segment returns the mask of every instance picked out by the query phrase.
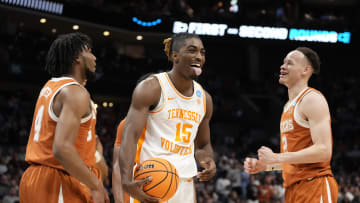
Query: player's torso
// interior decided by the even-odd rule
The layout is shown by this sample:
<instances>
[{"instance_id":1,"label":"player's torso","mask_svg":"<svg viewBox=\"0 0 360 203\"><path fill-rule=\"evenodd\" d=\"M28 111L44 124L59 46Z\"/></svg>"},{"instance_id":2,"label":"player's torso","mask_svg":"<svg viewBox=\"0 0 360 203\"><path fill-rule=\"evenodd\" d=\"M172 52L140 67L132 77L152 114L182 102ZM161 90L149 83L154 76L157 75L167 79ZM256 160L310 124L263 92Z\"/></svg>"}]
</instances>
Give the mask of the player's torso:
<instances>
[{"instance_id":1,"label":"player's torso","mask_svg":"<svg viewBox=\"0 0 360 203\"><path fill-rule=\"evenodd\" d=\"M53 154L52 149L57 122L59 118L54 112L52 108L54 99L58 92L63 88L70 85L81 85L73 79L68 77L61 77L59 78L53 78L46 83L39 94L34 113L33 121L26 152L26 160L30 163L47 165L51 167L62 169L63 168L56 159ZM83 104L85 105L89 105L89 113L91 107L91 113L81 120L77 138L74 145L80 156L87 165L93 165L95 162L95 158L94 154L96 149L95 128L96 122L96 110L92 104Z\"/></svg>"},{"instance_id":2,"label":"player's torso","mask_svg":"<svg viewBox=\"0 0 360 203\"><path fill-rule=\"evenodd\" d=\"M142 161L152 157L161 157L167 159L174 164L177 169L180 173L180 177L190 177L196 174L196 164L194 158L194 140L197 134L198 128L205 114L205 93L199 84L194 81L194 91L193 96L189 97L184 96L176 90L166 73L156 74L161 86L162 92L159 106L149 115L146 126L146 132L144 137L144 141L142 145L140 160Z\"/></svg>"},{"instance_id":3,"label":"player's torso","mask_svg":"<svg viewBox=\"0 0 360 203\"><path fill-rule=\"evenodd\" d=\"M318 91L312 88L308 88L299 93L299 95L293 100L288 102L284 107L283 112L281 118L280 126L281 138L281 153L288 152L296 152L311 146L313 144L310 132L310 127L309 122L301 117L298 108L299 104L305 95L311 91ZM331 174L330 163L328 162L320 162L322 163L302 164L283 164L283 170L284 186L288 186L300 180L313 177L327 174Z\"/></svg>"}]
</instances>

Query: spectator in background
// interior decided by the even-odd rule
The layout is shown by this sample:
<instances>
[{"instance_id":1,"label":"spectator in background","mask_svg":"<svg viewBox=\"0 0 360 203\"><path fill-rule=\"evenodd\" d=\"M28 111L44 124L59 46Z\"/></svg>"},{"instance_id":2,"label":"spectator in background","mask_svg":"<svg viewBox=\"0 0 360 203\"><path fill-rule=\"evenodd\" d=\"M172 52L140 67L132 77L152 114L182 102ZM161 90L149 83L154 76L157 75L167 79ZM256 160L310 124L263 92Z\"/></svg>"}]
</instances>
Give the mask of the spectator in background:
<instances>
[{"instance_id":1,"label":"spectator in background","mask_svg":"<svg viewBox=\"0 0 360 203\"><path fill-rule=\"evenodd\" d=\"M17 194L17 190L15 186L12 186L9 191L8 194L3 197L2 203L14 203L19 202L19 196Z\"/></svg>"}]
</instances>

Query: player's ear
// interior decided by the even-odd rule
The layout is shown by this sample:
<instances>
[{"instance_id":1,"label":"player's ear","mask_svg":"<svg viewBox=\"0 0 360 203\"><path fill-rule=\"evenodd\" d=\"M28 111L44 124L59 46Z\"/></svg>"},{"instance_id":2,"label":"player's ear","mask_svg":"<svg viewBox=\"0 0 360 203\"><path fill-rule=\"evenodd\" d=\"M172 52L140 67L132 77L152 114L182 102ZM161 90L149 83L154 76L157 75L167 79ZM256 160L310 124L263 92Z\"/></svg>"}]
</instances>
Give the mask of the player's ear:
<instances>
[{"instance_id":1,"label":"player's ear","mask_svg":"<svg viewBox=\"0 0 360 203\"><path fill-rule=\"evenodd\" d=\"M177 63L179 63L179 57L178 52L174 51L171 53L171 56L172 62L176 64Z\"/></svg>"},{"instance_id":2,"label":"player's ear","mask_svg":"<svg viewBox=\"0 0 360 203\"><path fill-rule=\"evenodd\" d=\"M310 75L313 71L313 69L311 65L307 64L304 69L303 72L305 74L309 74L310 72Z\"/></svg>"},{"instance_id":3,"label":"player's ear","mask_svg":"<svg viewBox=\"0 0 360 203\"><path fill-rule=\"evenodd\" d=\"M79 64L80 62L80 56L77 56L74 61L73 63L75 63Z\"/></svg>"}]
</instances>

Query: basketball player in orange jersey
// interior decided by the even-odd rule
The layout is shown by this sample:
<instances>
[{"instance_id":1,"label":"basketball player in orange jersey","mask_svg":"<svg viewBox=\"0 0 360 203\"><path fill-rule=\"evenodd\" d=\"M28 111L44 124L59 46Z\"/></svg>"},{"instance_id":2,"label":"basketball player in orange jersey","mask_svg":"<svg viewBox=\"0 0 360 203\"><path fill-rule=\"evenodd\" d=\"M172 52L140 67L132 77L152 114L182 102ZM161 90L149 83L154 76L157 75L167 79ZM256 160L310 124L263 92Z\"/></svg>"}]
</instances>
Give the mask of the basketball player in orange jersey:
<instances>
[{"instance_id":1,"label":"basketball player in orange jersey","mask_svg":"<svg viewBox=\"0 0 360 203\"><path fill-rule=\"evenodd\" d=\"M119 155L122 138L124 126L125 124L126 118L124 118L119 124L117 128L115 143L114 144L112 170L112 190L114 198L115 203L120 203L124 202L125 203L129 203L130 201L130 197L127 193L123 193L121 182L120 166L119 161ZM137 82L137 84L139 83L150 76L151 76L155 73L148 73L142 76L141 76ZM139 163L139 157L136 157L134 161L134 163L140 164ZM145 133L145 131L142 132Z\"/></svg>"},{"instance_id":2,"label":"basketball player in orange jersey","mask_svg":"<svg viewBox=\"0 0 360 203\"><path fill-rule=\"evenodd\" d=\"M27 146L25 159L30 165L23 174L20 184L19 192L20 202L33 203L77 203L90 202L99 203L110 202L102 183L100 172L94 165L96 161L95 155L96 149L95 125L96 121L96 111L88 92L83 85L95 72L96 58L91 51L91 41L89 37L80 33L70 33L58 37L52 44L47 56L46 69L53 77L44 86L41 91L36 104L32 126Z\"/></svg>"},{"instance_id":3,"label":"basketball player in orange jersey","mask_svg":"<svg viewBox=\"0 0 360 203\"><path fill-rule=\"evenodd\" d=\"M105 159L103 155L103 147L100 140L98 136L96 134L96 150L95 154L96 162L94 166L99 169L101 174L102 180L106 180L108 177L108 167Z\"/></svg>"},{"instance_id":4,"label":"basketball player in orange jersey","mask_svg":"<svg viewBox=\"0 0 360 203\"><path fill-rule=\"evenodd\" d=\"M164 40L166 54L173 65L170 71L157 74L144 80L138 84L133 93L130 107L126 119L120 151L121 180L124 191L137 200L156 203L159 199L147 195L141 190L144 182L151 181L151 177L138 181L133 181L133 164L135 156L139 156L140 163L152 157L164 158L174 165L179 173L180 181L177 192L168 202L195 202L196 200L193 177L197 176L200 181L206 181L212 178L216 172L216 167L213 157L213 152L210 140L210 133L209 122L211 118L213 109L212 98L195 80L201 73L205 60L205 50L201 39L196 35L181 33ZM204 169L197 173L196 160ZM141 133L145 127L145 134Z\"/></svg>"},{"instance_id":5,"label":"basketball player in orange jersey","mask_svg":"<svg viewBox=\"0 0 360 203\"><path fill-rule=\"evenodd\" d=\"M120 148L125 120L127 119L123 119L119 124L117 128L116 138L115 140L113 153L112 174L112 190L114 198L115 203L120 203L125 202L123 203L128 203L127 199L129 199L128 195L125 192L125 197L124 195L121 183L120 167L119 160L119 156Z\"/></svg>"},{"instance_id":6,"label":"basketball player in orange jersey","mask_svg":"<svg viewBox=\"0 0 360 203\"><path fill-rule=\"evenodd\" d=\"M281 119L280 127L281 135L281 153L274 153L270 148L263 146L258 150L258 155L259 159L251 158L246 158L244 165L245 171L251 174L257 173L261 171L282 170L285 190L285 203L310 203L314 202L333 203L337 203L338 187L330 166L330 162L332 154L332 143L331 120L328 105L326 99L318 90L308 87L308 81L313 74L318 74L320 70L320 60L318 54L310 48L304 47L300 47L288 53L284 60L283 64L280 68L280 76L279 83L285 85L288 89L289 100L284 107Z\"/></svg>"}]
</instances>

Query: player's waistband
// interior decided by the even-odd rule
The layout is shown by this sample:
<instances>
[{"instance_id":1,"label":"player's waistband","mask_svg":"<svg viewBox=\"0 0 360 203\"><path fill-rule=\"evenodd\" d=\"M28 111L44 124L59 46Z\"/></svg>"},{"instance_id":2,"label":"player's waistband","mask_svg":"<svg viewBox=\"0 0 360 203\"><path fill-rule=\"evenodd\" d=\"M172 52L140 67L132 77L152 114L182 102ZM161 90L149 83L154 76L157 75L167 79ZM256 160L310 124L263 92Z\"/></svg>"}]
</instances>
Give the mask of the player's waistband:
<instances>
[{"instance_id":1,"label":"player's waistband","mask_svg":"<svg viewBox=\"0 0 360 203\"><path fill-rule=\"evenodd\" d=\"M334 177L330 174L325 174L327 175L316 176L308 178L303 179L298 181L293 184L294 185L299 184L303 182L308 182L318 178L327 177Z\"/></svg>"},{"instance_id":2,"label":"player's waistband","mask_svg":"<svg viewBox=\"0 0 360 203\"><path fill-rule=\"evenodd\" d=\"M65 169L61 168L55 167L48 165L36 163L30 163L29 167L45 167L53 169L63 173L67 175L70 175ZM94 171L92 170L96 167L92 166L87 166L90 171Z\"/></svg>"}]
</instances>

